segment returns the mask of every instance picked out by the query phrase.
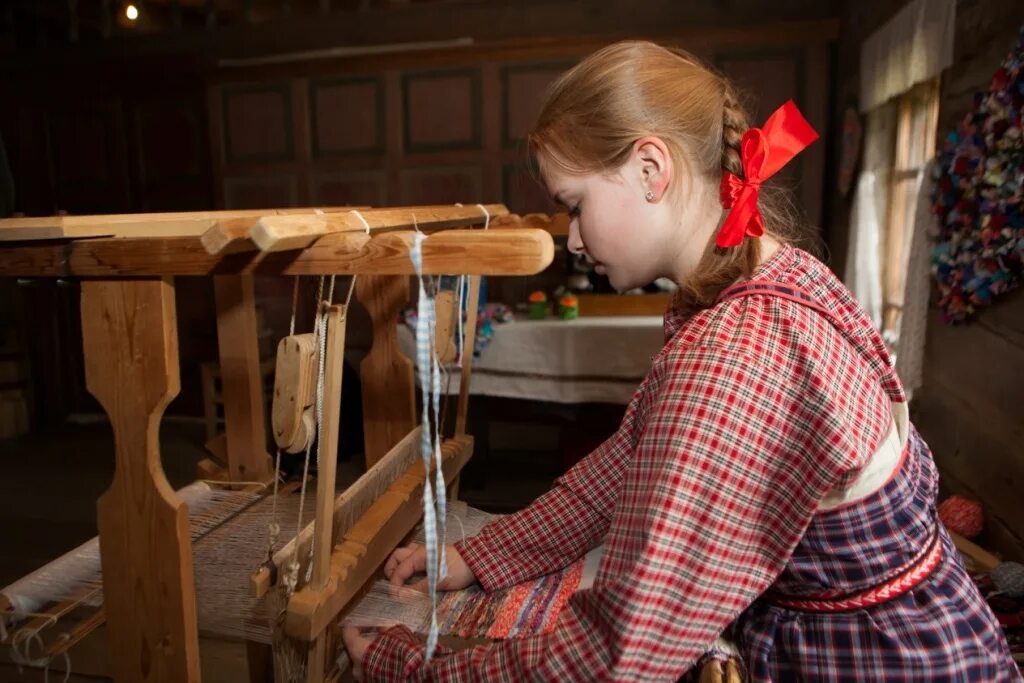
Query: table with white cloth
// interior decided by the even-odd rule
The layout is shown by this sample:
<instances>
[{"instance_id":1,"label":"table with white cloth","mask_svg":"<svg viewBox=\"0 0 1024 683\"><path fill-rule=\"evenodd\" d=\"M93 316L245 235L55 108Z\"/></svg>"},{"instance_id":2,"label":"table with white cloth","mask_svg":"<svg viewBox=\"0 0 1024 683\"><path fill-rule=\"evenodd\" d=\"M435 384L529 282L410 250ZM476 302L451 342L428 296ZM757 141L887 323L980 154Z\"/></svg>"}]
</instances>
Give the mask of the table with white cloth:
<instances>
[{"instance_id":1,"label":"table with white cloth","mask_svg":"<svg viewBox=\"0 0 1024 683\"><path fill-rule=\"evenodd\" d=\"M491 340L474 360L470 394L568 404L597 402L603 403L626 404L650 368L652 358L663 346L663 325L661 316L610 316L606 317L585 317L569 320L550 318L542 320L517 319L507 323L495 323ZM402 324L399 328L399 342L402 353L415 360L414 332ZM458 393L460 377L456 367L447 368L448 378L441 390L449 393Z\"/></svg>"},{"instance_id":2,"label":"table with white cloth","mask_svg":"<svg viewBox=\"0 0 1024 683\"><path fill-rule=\"evenodd\" d=\"M502 471L502 453L509 454L529 470L529 461L552 476L565 471L614 432L631 397L651 367L652 358L664 346L662 316L597 316L566 320L551 318L540 320L518 319L505 323L495 323L491 340L473 360L469 430L475 437L474 457L462 473L463 488L475 491L481 503L495 510L504 507L499 501L510 490L507 473ZM449 366L442 380L442 391L452 396L459 392L459 367ZM413 331L404 325L399 326L399 345L404 354L414 360L415 342ZM556 454L543 455L547 448L524 445L526 441L544 443L545 426L557 432ZM521 425L516 433L525 439L491 438L491 433L508 434L509 425ZM509 511L526 502L516 492L507 499ZM534 469L534 477L547 476ZM522 425L530 430L528 439Z\"/></svg>"}]
</instances>

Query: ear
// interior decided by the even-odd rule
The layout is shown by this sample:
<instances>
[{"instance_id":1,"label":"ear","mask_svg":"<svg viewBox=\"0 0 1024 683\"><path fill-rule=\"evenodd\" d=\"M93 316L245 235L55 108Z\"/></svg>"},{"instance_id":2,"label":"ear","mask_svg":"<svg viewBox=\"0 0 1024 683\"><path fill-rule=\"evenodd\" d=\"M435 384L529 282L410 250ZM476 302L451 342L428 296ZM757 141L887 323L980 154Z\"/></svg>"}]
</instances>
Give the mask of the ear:
<instances>
[{"instance_id":1,"label":"ear","mask_svg":"<svg viewBox=\"0 0 1024 683\"><path fill-rule=\"evenodd\" d=\"M660 201L665 195L670 184L674 170L672 157L667 145L661 138L654 136L647 136L637 140L634 144L633 154L636 165L640 170L642 183L645 191L652 191L654 196L653 201Z\"/></svg>"}]
</instances>

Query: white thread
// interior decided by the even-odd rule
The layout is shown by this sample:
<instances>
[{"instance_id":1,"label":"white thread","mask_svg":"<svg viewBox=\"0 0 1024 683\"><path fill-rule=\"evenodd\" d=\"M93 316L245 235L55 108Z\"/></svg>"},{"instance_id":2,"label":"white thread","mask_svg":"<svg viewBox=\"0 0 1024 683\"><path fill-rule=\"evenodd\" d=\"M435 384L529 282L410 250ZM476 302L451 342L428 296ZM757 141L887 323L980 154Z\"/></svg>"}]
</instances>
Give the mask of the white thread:
<instances>
[{"instance_id":1,"label":"white thread","mask_svg":"<svg viewBox=\"0 0 1024 683\"><path fill-rule=\"evenodd\" d=\"M63 655L65 663L65 673L63 683L68 683L71 673L71 665L69 651L65 648L61 654ZM44 669L44 683L48 683L49 670L52 657L47 657ZM58 641L65 642L70 640L70 634L67 633L63 633L58 636Z\"/></svg>"},{"instance_id":2,"label":"white thread","mask_svg":"<svg viewBox=\"0 0 1024 683\"><path fill-rule=\"evenodd\" d=\"M319 358L315 405L316 433L317 450L316 457L319 472L323 471L321 460L321 451L323 420L323 408L325 376L325 367L327 344L327 329L328 317L324 314L320 314L319 319L320 334L319 339ZM309 560L304 581L309 582L312 573L315 543L309 543ZM298 529L301 525L301 502L300 504L300 514L297 525ZM297 531L296 539L301 532ZM308 453L311 445L306 449ZM296 553L298 546L296 542Z\"/></svg>"},{"instance_id":3,"label":"white thread","mask_svg":"<svg viewBox=\"0 0 1024 683\"><path fill-rule=\"evenodd\" d=\"M40 635L40 630L57 623L54 615L40 615L48 617L47 622L34 629L23 628L14 632L11 642L12 659L16 664L20 674L23 666L43 667L44 683L48 683L48 678L51 656L42 656L33 659L30 650L33 641L37 644L41 653L45 653L45 644ZM62 653L65 661L65 672L64 683L69 682L71 671L70 656L66 648ZM70 634L63 633L58 636L58 641L65 641L70 640Z\"/></svg>"},{"instance_id":4,"label":"white thread","mask_svg":"<svg viewBox=\"0 0 1024 683\"><path fill-rule=\"evenodd\" d=\"M438 409L440 387L439 372L435 345L436 315L435 300L427 296L423 275L422 243L427 237L417 229L409 254L419 282L418 312L416 328L416 352L417 368L420 380L422 404L420 446L425 475L423 494L424 517L423 522L427 560L427 575L428 591L432 607L430 628L428 632L424 662L429 661L437 645L438 629L436 614L438 578L446 575L447 569L443 548L438 545L439 527L441 539L445 537L444 527L446 514L443 472L441 465L441 451L436 424L431 423L431 411L435 420L439 420ZM429 477L432 461L436 468L434 481Z\"/></svg>"},{"instance_id":5,"label":"white thread","mask_svg":"<svg viewBox=\"0 0 1024 683\"><path fill-rule=\"evenodd\" d=\"M457 514L453 516L453 517L458 524L459 524L461 536L461 541L464 543L466 540L466 534L464 525L459 515Z\"/></svg>"},{"instance_id":6,"label":"white thread","mask_svg":"<svg viewBox=\"0 0 1024 683\"><path fill-rule=\"evenodd\" d=\"M293 286L292 307L289 330L289 336L293 336L295 334L296 314L297 310L299 287L299 277L295 275Z\"/></svg>"},{"instance_id":7,"label":"white thread","mask_svg":"<svg viewBox=\"0 0 1024 683\"><path fill-rule=\"evenodd\" d=\"M314 208L314 213L317 215L323 215L326 213L320 208Z\"/></svg>"},{"instance_id":8,"label":"white thread","mask_svg":"<svg viewBox=\"0 0 1024 683\"><path fill-rule=\"evenodd\" d=\"M280 534L280 526L277 515L277 505L281 475L281 448L276 448L271 519L268 525L268 561L272 562L273 556ZM292 306L289 328L289 336L294 336L295 332L299 287L299 277L295 276L293 285Z\"/></svg>"},{"instance_id":9,"label":"white thread","mask_svg":"<svg viewBox=\"0 0 1024 683\"><path fill-rule=\"evenodd\" d=\"M491 216L486 208L483 204L479 203L476 206L481 209L485 216L485 223L484 228L485 230L489 228L489 224Z\"/></svg>"},{"instance_id":10,"label":"white thread","mask_svg":"<svg viewBox=\"0 0 1024 683\"><path fill-rule=\"evenodd\" d=\"M321 402L322 398L323 370L325 339L323 332L323 322L325 318L320 311L320 303L322 299L324 283L324 277L320 276L317 297L317 308L314 326L318 346L320 353L317 383L316 400L317 406L315 414L322 413ZM300 491L299 513L296 523L296 539L301 535L304 506L308 477L310 456L312 449L312 440L308 440L306 447L302 483ZM299 564L298 559L299 543L295 543L292 559L288 565L285 576L286 595L290 596L294 591L297 585ZM309 554L312 559L313 544L310 544Z\"/></svg>"},{"instance_id":11,"label":"white thread","mask_svg":"<svg viewBox=\"0 0 1024 683\"><path fill-rule=\"evenodd\" d=\"M346 296L345 305L345 309L343 319L347 318L347 315L351 299L356 286L357 274L353 274L350 283L348 292Z\"/></svg>"},{"instance_id":12,"label":"white thread","mask_svg":"<svg viewBox=\"0 0 1024 683\"><path fill-rule=\"evenodd\" d=\"M223 487L236 486L259 486L266 489L268 485L266 482L258 481L232 481L209 479L196 480L211 486L219 486Z\"/></svg>"},{"instance_id":13,"label":"white thread","mask_svg":"<svg viewBox=\"0 0 1024 683\"><path fill-rule=\"evenodd\" d=\"M361 214L358 210L351 210L350 213L355 215L360 221L364 226L366 235L369 235L371 230L369 223L367 221Z\"/></svg>"},{"instance_id":14,"label":"white thread","mask_svg":"<svg viewBox=\"0 0 1024 683\"><path fill-rule=\"evenodd\" d=\"M418 233L422 234L421 230L419 229L417 221L414 213L411 214L415 231ZM418 244L417 247L419 246Z\"/></svg>"}]
</instances>

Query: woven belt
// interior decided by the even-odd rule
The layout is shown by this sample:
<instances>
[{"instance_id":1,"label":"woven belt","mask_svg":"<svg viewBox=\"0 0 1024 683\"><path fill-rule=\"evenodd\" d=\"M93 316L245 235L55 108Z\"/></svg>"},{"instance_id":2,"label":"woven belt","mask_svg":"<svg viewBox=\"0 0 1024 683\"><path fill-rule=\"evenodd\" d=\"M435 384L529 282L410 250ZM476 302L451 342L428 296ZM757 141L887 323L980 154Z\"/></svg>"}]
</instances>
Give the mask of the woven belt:
<instances>
[{"instance_id":1,"label":"woven belt","mask_svg":"<svg viewBox=\"0 0 1024 683\"><path fill-rule=\"evenodd\" d=\"M916 561L901 573L884 583L858 593L835 596L825 595L802 596L798 598L769 593L765 598L770 604L789 609L810 612L837 612L861 609L886 602L901 596L923 582L938 566L942 558L942 543L936 527L929 549Z\"/></svg>"}]
</instances>

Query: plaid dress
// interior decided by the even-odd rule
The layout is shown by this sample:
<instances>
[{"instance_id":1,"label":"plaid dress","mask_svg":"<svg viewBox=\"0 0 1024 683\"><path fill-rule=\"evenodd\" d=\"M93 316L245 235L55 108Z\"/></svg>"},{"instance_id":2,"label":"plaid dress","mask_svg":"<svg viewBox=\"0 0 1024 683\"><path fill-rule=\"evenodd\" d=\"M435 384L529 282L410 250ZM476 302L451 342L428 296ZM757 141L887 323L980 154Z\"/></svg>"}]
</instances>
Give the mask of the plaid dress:
<instances>
[{"instance_id":1,"label":"plaid dress","mask_svg":"<svg viewBox=\"0 0 1024 683\"><path fill-rule=\"evenodd\" d=\"M367 680L540 681L675 681L697 662L713 641L733 624L753 680L1019 680L996 623L947 543L943 562L927 581L898 600L861 611L825 615L800 613L772 606L766 598L877 585L920 554L925 524L934 525L935 474L926 447L915 434L898 475L865 501L824 513L817 509L827 493L853 481L892 425L891 402L905 399L880 337L850 294L825 266L799 249L784 247L755 271L753 280L772 283L771 291L746 291L685 319L671 310L666 316L666 343L631 401L619 430L521 513L503 517L457 547L485 589L502 588L561 569L601 542L606 548L593 587L573 595L551 633L433 657L424 667L421 641L402 626L388 630L369 645L363 664Z\"/></svg>"}]
</instances>

